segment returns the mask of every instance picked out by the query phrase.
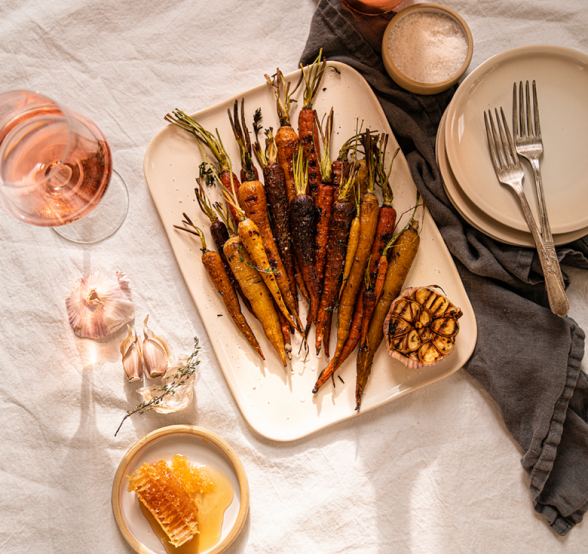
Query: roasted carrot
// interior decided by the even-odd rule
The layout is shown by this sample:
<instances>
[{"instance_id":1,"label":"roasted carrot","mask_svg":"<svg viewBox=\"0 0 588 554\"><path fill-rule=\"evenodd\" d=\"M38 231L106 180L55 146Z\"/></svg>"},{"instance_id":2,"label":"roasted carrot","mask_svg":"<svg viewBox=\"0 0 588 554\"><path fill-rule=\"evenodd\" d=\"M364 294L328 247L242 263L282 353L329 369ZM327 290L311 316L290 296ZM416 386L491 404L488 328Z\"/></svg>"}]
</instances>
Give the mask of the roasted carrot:
<instances>
[{"instance_id":1,"label":"roasted carrot","mask_svg":"<svg viewBox=\"0 0 588 554\"><path fill-rule=\"evenodd\" d=\"M378 218L379 206L377 198L373 192L374 182L368 166L368 186L367 191L361 198L359 240L349 276L342 293L339 308L339 313L337 337L337 345L334 358L338 358L341 354L342 350L349 335L353 310L358 292L360 288L375 235ZM368 129L366 133L366 153L371 149L371 135Z\"/></svg>"},{"instance_id":2,"label":"roasted carrot","mask_svg":"<svg viewBox=\"0 0 588 554\"><path fill-rule=\"evenodd\" d=\"M275 310L278 315L280 322L282 333L284 340L284 345L287 358L290 360L292 359L292 352L291 339L290 326L288 322L279 309ZM277 308L275 305L275 300L273 305Z\"/></svg>"},{"instance_id":3,"label":"roasted carrot","mask_svg":"<svg viewBox=\"0 0 588 554\"><path fill-rule=\"evenodd\" d=\"M297 309L286 272L278 251L273 235L270 224L267 209L267 202L264 187L259 181L244 181L239 190L239 197L245 213L256 225L259 230L267 258L282 296L287 307L295 319L297 319Z\"/></svg>"},{"instance_id":4,"label":"roasted carrot","mask_svg":"<svg viewBox=\"0 0 588 554\"><path fill-rule=\"evenodd\" d=\"M357 197L355 202L356 208L355 214L356 214L351 223L346 253L345 262L342 281L340 286L339 297L340 298L347 282L353 263L359 240L360 222L360 211L361 201L359 195L359 187L357 184L355 188Z\"/></svg>"},{"instance_id":5,"label":"roasted carrot","mask_svg":"<svg viewBox=\"0 0 588 554\"><path fill-rule=\"evenodd\" d=\"M287 364L287 359L280 320L275 308L272 296L260 275L254 267L252 260L244 247L239 237L232 237L225 243L224 252L234 274L251 303L257 317L262 325L267 338L275 349L285 368Z\"/></svg>"},{"instance_id":6,"label":"roasted carrot","mask_svg":"<svg viewBox=\"0 0 588 554\"><path fill-rule=\"evenodd\" d=\"M385 153L389 136L382 134L379 141L370 154L373 168L383 194L383 203L379 211L376 233L371 252L366 281L370 286L364 290L364 303L365 307L364 318L366 332L375 306L375 287L377 280L379 263L384 249L392 237L396 221L396 212L392 205L393 195L389 180L395 158L400 150L397 149L387 170L385 164ZM362 333L361 347L365 347L365 333Z\"/></svg>"},{"instance_id":7,"label":"roasted carrot","mask_svg":"<svg viewBox=\"0 0 588 554\"><path fill-rule=\"evenodd\" d=\"M190 133L196 137L198 145L206 161L209 162L208 158L202 148L202 142L206 145L219 165L218 171L215 172L215 176L225 189L236 196L240 184L236 175L232 172L230 160L217 130L215 136L208 131L192 118L180 110L175 110L172 114L166 113L165 120ZM231 206L228 206L235 221L238 221L236 212Z\"/></svg>"},{"instance_id":8,"label":"roasted carrot","mask_svg":"<svg viewBox=\"0 0 588 554\"><path fill-rule=\"evenodd\" d=\"M365 194L367 192L368 184L368 168L366 159L363 159L358 162L359 166L358 181L359 188L361 195Z\"/></svg>"},{"instance_id":9,"label":"roasted carrot","mask_svg":"<svg viewBox=\"0 0 588 554\"><path fill-rule=\"evenodd\" d=\"M337 159L332 164L332 178L331 182L335 190L335 194L338 194L338 189L344 179L345 175L349 169L349 162Z\"/></svg>"},{"instance_id":10,"label":"roasted carrot","mask_svg":"<svg viewBox=\"0 0 588 554\"><path fill-rule=\"evenodd\" d=\"M333 121L333 108L328 115L324 133L321 124L319 128L321 138L322 152L320 167L321 178L319 182L317 194L314 200L317 211L316 251L315 255L318 279L322 287L327 251L329 225L331 217L334 198L334 187L331 182L332 178L332 165L329 152L331 140Z\"/></svg>"},{"instance_id":11,"label":"roasted carrot","mask_svg":"<svg viewBox=\"0 0 588 554\"><path fill-rule=\"evenodd\" d=\"M328 341L330 336L327 332L338 298L342 280L348 240L351 224L356 212L355 202L350 199L350 190L354 187L356 171L352 171L339 189L339 194L337 200L333 205L329 228L327 258L325 268L325 272L320 303L318 312L316 334L316 350L318 356L323 341Z\"/></svg>"},{"instance_id":12,"label":"roasted carrot","mask_svg":"<svg viewBox=\"0 0 588 554\"><path fill-rule=\"evenodd\" d=\"M389 180L394 161L400 150L397 149L390 164L389 170L386 172L385 163L385 151L387 140L387 135L383 135L377 153L373 153L377 156L375 163L376 174L383 194L383 202L378 215L378 220L375 237L371 252L371 260L369 272L369 278L372 284L376 282L379 261L382 254L383 250L392 237L396 221L396 212L392 205L393 199L393 195Z\"/></svg>"},{"instance_id":13,"label":"roasted carrot","mask_svg":"<svg viewBox=\"0 0 588 554\"><path fill-rule=\"evenodd\" d=\"M268 259L261 236L260 230L253 220L245 216L244 211L238 207L236 200L226 191L222 191L226 201L235 208L239 221L237 232L242 241L243 245L249 254L254 263L254 267L259 273L275 301L277 306L289 323L300 332L304 332L300 325L291 316L285 303L276 279L275 272Z\"/></svg>"},{"instance_id":14,"label":"roasted carrot","mask_svg":"<svg viewBox=\"0 0 588 554\"><path fill-rule=\"evenodd\" d=\"M363 313L360 343L360 349L363 348L366 341L367 332L370 320L374 312L376 301L376 295L373 283L370 281L369 270L370 261L368 261L368 266L366 269L366 288L360 293L363 299L362 306Z\"/></svg>"},{"instance_id":15,"label":"roasted carrot","mask_svg":"<svg viewBox=\"0 0 588 554\"><path fill-rule=\"evenodd\" d=\"M291 202L296 195L296 188L294 182L294 172L293 168L294 158L294 154L297 150L300 143L299 137L291 126L290 115L290 110L291 96L297 88L290 92L290 83L286 83L285 78L278 67L275 79L273 81L267 74L265 77L272 89L276 98L276 103L280 126L276 134L275 139L278 150L278 162L284 171L288 201Z\"/></svg>"},{"instance_id":16,"label":"roasted carrot","mask_svg":"<svg viewBox=\"0 0 588 554\"><path fill-rule=\"evenodd\" d=\"M239 189L239 202L243 209L246 216L257 226L269 265L273 272L273 276L286 306L296 322L298 328L302 330L302 324L298 318L297 307L294 300L287 275L276 245L270 223L268 211L268 204L263 184L255 179L255 175L251 153L251 144L249 138L249 133L243 116L241 124L239 124L238 102L235 103L234 119L230 117L231 124L236 139L240 147L242 167L245 179ZM244 109L244 100L241 105L241 116ZM244 240L245 246L249 244L248 240ZM240 222L239 227L244 224Z\"/></svg>"},{"instance_id":17,"label":"roasted carrot","mask_svg":"<svg viewBox=\"0 0 588 554\"><path fill-rule=\"evenodd\" d=\"M359 352L357 359L356 404L356 410L360 409L362 396L371 371L375 354L384 337L383 323L392 302L401 291L405 280L418 251L420 240L418 232L418 223L411 219L408 226L400 233L391 249L391 259L388 266L381 296L378 301L368 329L367 338L367 346Z\"/></svg>"},{"instance_id":18,"label":"roasted carrot","mask_svg":"<svg viewBox=\"0 0 588 554\"><path fill-rule=\"evenodd\" d=\"M321 179L321 152L319 148L319 136L316 115L313 109L313 103L320 86L320 83L326 67L326 58L322 58L322 48L317 57L311 65L304 68L301 63L302 75L304 81L303 106L299 113L298 124L298 135L301 143L304 149L305 156L308 163L308 192L316 204L319 186Z\"/></svg>"},{"instance_id":19,"label":"roasted carrot","mask_svg":"<svg viewBox=\"0 0 588 554\"><path fill-rule=\"evenodd\" d=\"M298 313L298 299L296 287L295 268L295 261L292 244L288 197L285 186L285 181L283 169L277 162L277 149L272 127L267 130L266 146L265 151L260 145L256 130L256 139L254 150L258 162L263 170L265 190L271 217L273 229L280 257L284 266L294 301L295 312Z\"/></svg>"},{"instance_id":20,"label":"roasted carrot","mask_svg":"<svg viewBox=\"0 0 588 554\"><path fill-rule=\"evenodd\" d=\"M238 282L234 276L223 251L224 244L230 238L229 227L232 222L229 221L225 214L221 214L221 219L210 203L205 191L202 187L200 179L197 179L199 187L195 189L195 193L200 209L209 219L211 223L210 228L210 232L219 254L222 260L228 275L234 288L251 314L255 317L250 302L244 294ZM194 228L194 225L188 216L184 213L184 222Z\"/></svg>"},{"instance_id":21,"label":"roasted carrot","mask_svg":"<svg viewBox=\"0 0 588 554\"><path fill-rule=\"evenodd\" d=\"M325 326L325 330L323 335L322 344L324 344L324 352L327 359L331 358L330 357L330 342L332 322L333 311L331 309L327 316L327 322Z\"/></svg>"},{"instance_id":22,"label":"roasted carrot","mask_svg":"<svg viewBox=\"0 0 588 554\"><path fill-rule=\"evenodd\" d=\"M350 170L349 152L356 149L359 138L359 134L360 130L358 129L356 134L347 140L345 142L341 148L337 158L332 164L332 176L331 181L335 189L335 195L338 195L339 188Z\"/></svg>"},{"instance_id":23,"label":"roasted carrot","mask_svg":"<svg viewBox=\"0 0 588 554\"><path fill-rule=\"evenodd\" d=\"M297 196L290 202L290 212L294 252L298 263L299 268L310 297L310 305L306 323L305 338L311 326L316 320L320 299L320 286L316 270L314 245L316 228L315 223L315 207L311 197L305 193L307 189L307 169L303 149L299 146L294 164Z\"/></svg>"},{"instance_id":24,"label":"roasted carrot","mask_svg":"<svg viewBox=\"0 0 588 554\"><path fill-rule=\"evenodd\" d=\"M207 249L205 238L202 230L195 226L193 226L194 231L177 226L175 228L186 231L199 236L202 244L202 262L215 287L223 300L225 306L236 326L250 344L261 357L265 361L265 357L257 340L241 311L238 298L226 270L220 253L214 252Z\"/></svg>"},{"instance_id":25,"label":"roasted carrot","mask_svg":"<svg viewBox=\"0 0 588 554\"><path fill-rule=\"evenodd\" d=\"M321 386L327 382L329 378L334 378L334 374L354 350L359 342L362 329L363 313L363 295L358 293L352 320L350 332L343 349L339 357L333 357L327 367L323 369L312 391L315 395Z\"/></svg>"},{"instance_id":26,"label":"roasted carrot","mask_svg":"<svg viewBox=\"0 0 588 554\"><path fill-rule=\"evenodd\" d=\"M378 265L378 271L375 285L374 290L376 298L376 304L380 298L383 291L383 287L385 282L385 278L387 271L389 263L387 257L387 251L385 247Z\"/></svg>"}]
</instances>

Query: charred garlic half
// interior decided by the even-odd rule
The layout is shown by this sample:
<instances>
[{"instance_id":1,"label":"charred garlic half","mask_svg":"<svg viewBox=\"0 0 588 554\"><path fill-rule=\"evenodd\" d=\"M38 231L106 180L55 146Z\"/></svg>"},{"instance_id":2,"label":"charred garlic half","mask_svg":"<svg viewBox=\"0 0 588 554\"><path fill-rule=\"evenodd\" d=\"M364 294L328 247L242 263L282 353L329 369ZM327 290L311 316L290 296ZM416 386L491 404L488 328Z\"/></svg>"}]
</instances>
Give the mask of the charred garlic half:
<instances>
[{"instance_id":1,"label":"charred garlic half","mask_svg":"<svg viewBox=\"0 0 588 554\"><path fill-rule=\"evenodd\" d=\"M452 352L459 329L458 319L463 315L461 309L456 307L443 295L435 290L436 286L415 288L408 288L393 302L384 324L387 346L389 353L410 368L416 368L436 364Z\"/></svg>"}]
</instances>

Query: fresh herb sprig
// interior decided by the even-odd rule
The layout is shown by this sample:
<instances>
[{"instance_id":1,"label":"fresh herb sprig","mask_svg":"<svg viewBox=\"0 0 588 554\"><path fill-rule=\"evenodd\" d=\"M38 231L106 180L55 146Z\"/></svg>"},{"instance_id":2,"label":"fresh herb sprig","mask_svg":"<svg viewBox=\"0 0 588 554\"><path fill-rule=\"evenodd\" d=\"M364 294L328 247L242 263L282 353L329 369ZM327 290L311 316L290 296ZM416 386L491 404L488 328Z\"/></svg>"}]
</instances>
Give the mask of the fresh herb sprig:
<instances>
[{"instance_id":1,"label":"fresh herb sprig","mask_svg":"<svg viewBox=\"0 0 588 554\"><path fill-rule=\"evenodd\" d=\"M184 364L176 370L174 374L164 378L164 380L170 380L170 382L163 384L153 392L160 392L161 394L139 404L132 410L127 412L115 433L116 436L127 418L137 413L142 414L155 408L162 402L165 397L174 395L178 388L185 384L195 373L196 369L200 362L197 358L200 350L198 337L194 337L194 350L186 360Z\"/></svg>"},{"instance_id":2,"label":"fresh herb sprig","mask_svg":"<svg viewBox=\"0 0 588 554\"><path fill-rule=\"evenodd\" d=\"M206 160L199 165L199 178L201 183L203 179L207 187L215 186L215 177L212 169L208 165Z\"/></svg>"}]
</instances>

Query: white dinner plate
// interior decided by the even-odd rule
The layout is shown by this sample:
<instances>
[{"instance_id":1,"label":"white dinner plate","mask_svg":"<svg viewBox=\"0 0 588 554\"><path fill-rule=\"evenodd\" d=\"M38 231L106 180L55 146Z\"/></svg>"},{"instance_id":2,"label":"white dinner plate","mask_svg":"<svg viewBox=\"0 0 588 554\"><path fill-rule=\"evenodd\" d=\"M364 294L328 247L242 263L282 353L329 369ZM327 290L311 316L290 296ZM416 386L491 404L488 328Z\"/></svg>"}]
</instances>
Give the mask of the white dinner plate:
<instances>
[{"instance_id":1,"label":"white dinner plate","mask_svg":"<svg viewBox=\"0 0 588 554\"><path fill-rule=\"evenodd\" d=\"M536 248L530 232L525 232L506 226L490 217L476 206L464 193L455 178L448 160L445 145L445 130L447 110L443 116L439 126L436 143L436 157L445 190L450 200L459 213L469 224L497 241L517 246ZM588 235L588 228L584 228L577 231L552 235L556 246L563 245Z\"/></svg>"},{"instance_id":2,"label":"white dinner plate","mask_svg":"<svg viewBox=\"0 0 588 554\"><path fill-rule=\"evenodd\" d=\"M124 456L120 463L114 478L111 499L113 514L120 530L130 546L139 554L166 554L165 548L153 531L148 521L141 511L140 501L135 493L127 491L128 483L127 476L132 474L144 463L151 464L164 459L169 465L174 455L179 454L186 456L194 466L212 466L225 474L233 486L234 496L232 504L225 510L220 542L213 547L207 550L202 554L220 554L230 546L241 531L245 522L249 507L249 485L242 463L232 448L218 435L203 428L187 425L174 425L158 429L150 433L135 443Z\"/></svg>"},{"instance_id":3,"label":"white dinner plate","mask_svg":"<svg viewBox=\"0 0 588 554\"><path fill-rule=\"evenodd\" d=\"M314 325L308 340L313 350L306 356L299 349L299 335L293 339L293 361L285 369L264 335L261 324L242 308L266 356L264 363L235 327L200 261L200 243L193 237L172 227L182 222L182 212L186 212L202 226L209 244L213 244L205 218L200 214L194 198L194 187L199 165L203 160L194 137L170 124L161 130L151 141L145 154L144 171L149 188L185 280L199 312L229 387L245 419L258 433L272 440L285 441L294 440L355 415L356 354L350 355L335 378L336 388L329 382L314 396L312 390L318 375L328 362L323 352L318 358L314 353ZM476 344L476 325L473 310L451 256L429 213L425 210L419 251L405 283L406 287L438 284L464 313L454 352L435 366L411 371L388 355L383 343L376 355L371 376L364 393L361 411L368 411L453 373L468 360ZM331 156L335 159L343 143L354 134L358 120L362 127L389 133L387 160L391 159L397 144L377 98L361 75L345 64L330 62L331 69L327 70L314 106L320 117L334 106L334 130ZM246 121L252 121L254 111L261 106L264 126L278 128L275 99L269 85L263 84L193 115L207 129L218 129L236 169L240 168L238 150L227 115L235 100L245 98ZM394 206L404 223L416 201L416 189L405 158L400 153L395 162L391 180L394 193ZM292 123L297 127L298 111L302 105L301 91L297 91L292 107ZM212 200L221 200L217 188L208 188ZM285 77L295 84L299 80L300 70ZM301 296L301 320L306 321L306 306ZM336 326L334 320L330 352L334 352ZM190 107L180 106L185 112Z\"/></svg>"},{"instance_id":4,"label":"white dinner plate","mask_svg":"<svg viewBox=\"0 0 588 554\"><path fill-rule=\"evenodd\" d=\"M447 155L456 179L463 191L478 208L494 219L516 230L527 232L528 228L518 202L512 190L498 182L489 155L483 116L484 111L502 107L512 131L513 82L536 80L544 151L541 163L548 215L553 233L566 233L588 227L588 155L588 55L562 47L538 45L516 48L493 57L482 64L467 77L458 89L448 110L445 135ZM533 178L527 162L522 161L525 170L524 189L538 222L538 210Z\"/></svg>"}]
</instances>

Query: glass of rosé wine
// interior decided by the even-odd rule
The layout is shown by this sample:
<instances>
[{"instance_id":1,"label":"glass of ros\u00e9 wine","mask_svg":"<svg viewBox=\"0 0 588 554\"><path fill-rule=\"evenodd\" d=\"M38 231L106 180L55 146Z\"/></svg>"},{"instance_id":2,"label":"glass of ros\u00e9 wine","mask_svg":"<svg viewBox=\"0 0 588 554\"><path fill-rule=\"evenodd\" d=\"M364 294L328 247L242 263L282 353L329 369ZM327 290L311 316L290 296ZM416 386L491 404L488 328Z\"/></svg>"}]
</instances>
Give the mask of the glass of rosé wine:
<instances>
[{"instance_id":1,"label":"glass of ros\u00e9 wine","mask_svg":"<svg viewBox=\"0 0 588 554\"><path fill-rule=\"evenodd\" d=\"M123 223L127 215L129 201L127 188L121 177L113 169L110 149L103 134L95 124L83 115L59 105L52 100L38 93L20 90L0 94L0 200L6 211L16 218L29 224L54 228L59 235L70 241L86 244L98 242L112 235Z\"/></svg>"},{"instance_id":2,"label":"glass of ros\u00e9 wine","mask_svg":"<svg viewBox=\"0 0 588 554\"><path fill-rule=\"evenodd\" d=\"M404 0L343 0L343 3L353 10L364 15L380 15L392 11L401 4Z\"/></svg>"}]
</instances>

